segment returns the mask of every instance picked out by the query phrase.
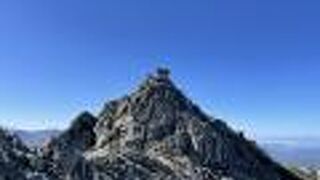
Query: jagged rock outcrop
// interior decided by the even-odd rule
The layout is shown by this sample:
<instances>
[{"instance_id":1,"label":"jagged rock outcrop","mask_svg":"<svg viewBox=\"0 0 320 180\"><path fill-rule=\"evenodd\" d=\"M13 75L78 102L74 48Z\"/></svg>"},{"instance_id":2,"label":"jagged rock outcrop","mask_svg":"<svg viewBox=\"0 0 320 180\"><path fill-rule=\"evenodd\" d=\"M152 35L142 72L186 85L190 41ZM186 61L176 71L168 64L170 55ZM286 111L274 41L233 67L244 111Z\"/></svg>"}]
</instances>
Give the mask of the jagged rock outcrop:
<instances>
[{"instance_id":1,"label":"jagged rock outcrop","mask_svg":"<svg viewBox=\"0 0 320 180\"><path fill-rule=\"evenodd\" d=\"M36 158L35 153L29 150L17 136L7 131L0 128L0 180L35 180L40 178L41 174L36 172L34 168L33 163Z\"/></svg>"},{"instance_id":2,"label":"jagged rock outcrop","mask_svg":"<svg viewBox=\"0 0 320 180\"><path fill-rule=\"evenodd\" d=\"M94 116L87 112L83 112L77 117L73 121L69 129L64 132L59 136L51 140L48 144L43 147L38 159L37 170L46 174L48 179L57 180L64 180L73 174L78 174L74 176L80 175L84 177L83 167L85 167L85 162L83 157L83 153L95 144L96 137L93 131L95 125L97 120Z\"/></svg>"}]
</instances>

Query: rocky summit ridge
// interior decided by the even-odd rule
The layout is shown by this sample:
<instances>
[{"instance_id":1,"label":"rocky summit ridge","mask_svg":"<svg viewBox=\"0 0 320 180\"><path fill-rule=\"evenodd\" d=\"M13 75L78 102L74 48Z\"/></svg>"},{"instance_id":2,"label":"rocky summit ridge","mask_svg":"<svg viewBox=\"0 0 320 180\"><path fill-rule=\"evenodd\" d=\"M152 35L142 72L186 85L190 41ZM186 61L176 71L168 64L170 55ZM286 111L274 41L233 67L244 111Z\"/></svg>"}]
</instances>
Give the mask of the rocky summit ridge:
<instances>
[{"instance_id":1,"label":"rocky summit ridge","mask_svg":"<svg viewBox=\"0 0 320 180\"><path fill-rule=\"evenodd\" d=\"M47 144L33 157L36 157L30 169L41 176L31 176L24 179L32 178L56 180L182 180L299 180L295 176L268 157L254 142L246 140L242 134L234 131L223 121L207 115L181 92L170 78L169 69L159 68L155 74L149 75L135 91L121 98L106 103L99 115L95 117L87 112L80 114L73 122L70 128Z\"/></svg>"}]
</instances>

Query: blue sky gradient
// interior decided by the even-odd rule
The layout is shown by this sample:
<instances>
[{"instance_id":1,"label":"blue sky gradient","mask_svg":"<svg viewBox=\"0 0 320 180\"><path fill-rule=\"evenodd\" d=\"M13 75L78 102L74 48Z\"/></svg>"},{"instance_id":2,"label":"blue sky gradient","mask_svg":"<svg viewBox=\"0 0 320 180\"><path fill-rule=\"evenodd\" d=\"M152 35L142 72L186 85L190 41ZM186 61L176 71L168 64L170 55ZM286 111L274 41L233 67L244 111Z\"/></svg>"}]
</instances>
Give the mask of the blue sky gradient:
<instances>
[{"instance_id":1,"label":"blue sky gradient","mask_svg":"<svg viewBox=\"0 0 320 180\"><path fill-rule=\"evenodd\" d=\"M283 136L320 136L320 22L320 2L316 0L305 1L297 0L271 0L267 1L249 0L204 0L200 1L178 0L151 1L147 0L128 1L124 0L98 0L94 1L76 0L1 0L0 5L0 126L28 129L65 128L73 117L82 110L99 111L105 101L118 97L132 90L148 73L161 64L170 67L177 84L198 104L207 112L217 117L224 118L228 123L254 137Z\"/></svg>"}]
</instances>

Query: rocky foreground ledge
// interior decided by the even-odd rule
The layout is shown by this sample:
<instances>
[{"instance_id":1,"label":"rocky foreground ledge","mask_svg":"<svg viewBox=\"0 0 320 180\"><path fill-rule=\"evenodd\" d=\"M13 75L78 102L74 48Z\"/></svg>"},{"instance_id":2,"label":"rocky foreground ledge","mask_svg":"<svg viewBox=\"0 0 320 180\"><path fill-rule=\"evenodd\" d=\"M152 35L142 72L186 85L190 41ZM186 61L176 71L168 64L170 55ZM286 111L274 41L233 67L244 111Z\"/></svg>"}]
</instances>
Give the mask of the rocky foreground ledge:
<instances>
[{"instance_id":1,"label":"rocky foreground ledge","mask_svg":"<svg viewBox=\"0 0 320 180\"><path fill-rule=\"evenodd\" d=\"M36 152L29 150L17 137L0 130L0 180L154 180L265 180L299 180L299 179L268 157L254 142L246 140L242 135L233 131L221 120L216 119L205 114L177 88L170 78L170 72L166 69L158 69L156 73L149 75L135 91L119 99L106 103L100 114L96 117L87 112L82 113L76 118L68 129L59 136L53 139Z\"/></svg>"}]
</instances>

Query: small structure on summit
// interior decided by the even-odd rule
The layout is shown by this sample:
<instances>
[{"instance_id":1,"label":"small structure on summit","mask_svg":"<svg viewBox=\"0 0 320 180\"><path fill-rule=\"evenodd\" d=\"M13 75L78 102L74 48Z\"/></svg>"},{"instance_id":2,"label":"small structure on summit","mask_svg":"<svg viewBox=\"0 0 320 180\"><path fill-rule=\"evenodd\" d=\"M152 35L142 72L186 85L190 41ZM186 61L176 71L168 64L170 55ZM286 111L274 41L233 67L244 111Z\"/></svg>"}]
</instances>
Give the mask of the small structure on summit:
<instances>
[{"instance_id":1,"label":"small structure on summit","mask_svg":"<svg viewBox=\"0 0 320 180\"><path fill-rule=\"evenodd\" d=\"M166 68L161 67L157 69L157 75L156 73L157 78L161 79L162 80L166 80L170 78L170 70L167 68Z\"/></svg>"},{"instance_id":2,"label":"small structure on summit","mask_svg":"<svg viewBox=\"0 0 320 180\"><path fill-rule=\"evenodd\" d=\"M167 68L159 67L155 72L148 74L148 75L145 81L141 84L140 88L145 90L146 89L150 89L148 88L152 87L165 84L167 85L170 80L170 70Z\"/></svg>"}]
</instances>

